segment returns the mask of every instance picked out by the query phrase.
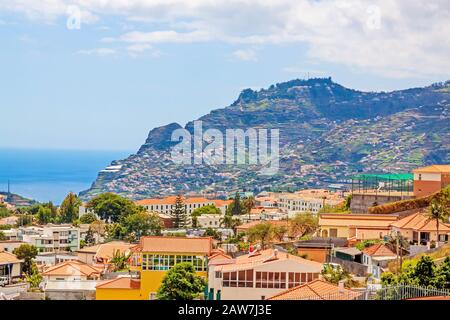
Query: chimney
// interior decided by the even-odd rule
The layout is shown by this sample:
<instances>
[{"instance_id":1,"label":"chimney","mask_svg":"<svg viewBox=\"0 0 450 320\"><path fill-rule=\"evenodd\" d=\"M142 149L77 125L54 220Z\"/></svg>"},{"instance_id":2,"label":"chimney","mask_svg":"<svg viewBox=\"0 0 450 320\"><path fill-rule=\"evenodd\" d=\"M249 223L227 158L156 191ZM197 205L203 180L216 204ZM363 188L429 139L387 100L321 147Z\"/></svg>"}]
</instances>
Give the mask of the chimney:
<instances>
[{"instance_id":1,"label":"chimney","mask_svg":"<svg viewBox=\"0 0 450 320\"><path fill-rule=\"evenodd\" d=\"M338 287L338 292L340 293L344 293L345 291L345 285L344 287L345 281L341 280L340 282L339 280Z\"/></svg>"}]
</instances>

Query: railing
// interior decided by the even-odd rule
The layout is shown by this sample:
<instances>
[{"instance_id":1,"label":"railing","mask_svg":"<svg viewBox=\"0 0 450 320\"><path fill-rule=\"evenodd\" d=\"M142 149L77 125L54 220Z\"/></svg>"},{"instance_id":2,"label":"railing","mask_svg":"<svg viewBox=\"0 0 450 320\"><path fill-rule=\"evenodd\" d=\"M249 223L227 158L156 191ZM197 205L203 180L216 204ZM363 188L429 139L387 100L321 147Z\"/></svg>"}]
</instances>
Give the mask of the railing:
<instances>
[{"instance_id":1,"label":"railing","mask_svg":"<svg viewBox=\"0 0 450 320\"><path fill-rule=\"evenodd\" d=\"M450 290L446 289L440 289L425 287L405 285L401 285L399 286L392 286L379 289L369 289L358 291L344 290L346 292L329 294L320 296L301 297L297 300L403 300L428 297L450 297Z\"/></svg>"}]
</instances>

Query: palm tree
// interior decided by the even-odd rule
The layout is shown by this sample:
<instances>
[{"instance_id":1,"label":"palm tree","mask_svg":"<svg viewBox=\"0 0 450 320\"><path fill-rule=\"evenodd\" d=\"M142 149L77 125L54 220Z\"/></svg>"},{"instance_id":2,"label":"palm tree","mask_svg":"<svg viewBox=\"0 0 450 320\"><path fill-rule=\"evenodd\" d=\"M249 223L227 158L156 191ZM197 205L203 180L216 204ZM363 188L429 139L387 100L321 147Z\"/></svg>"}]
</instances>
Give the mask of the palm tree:
<instances>
[{"instance_id":1,"label":"palm tree","mask_svg":"<svg viewBox=\"0 0 450 320\"><path fill-rule=\"evenodd\" d=\"M120 250L117 250L113 252L113 256L111 260L111 264L113 265L114 269L114 271L118 271L123 270L127 267L128 263L129 260L132 254L131 252L127 254L126 252L121 253Z\"/></svg>"},{"instance_id":2,"label":"palm tree","mask_svg":"<svg viewBox=\"0 0 450 320\"><path fill-rule=\"evenodd\" d=\"M437 197L432 200L430 205L430 209L427 214L429 220L435 220L436 224L437 237L436 246L437 248L439 241L439 225L441 221L444 222L448 217L450 212L449 211L449 199L445 196L445 192L443 194Z\"/></svg>"},{"instance_id":3,"label":"palm tree","mask_svg":"<svg viewBox=\"0 0 450 320\"><path fill-rule=\"evenodd\" d=\"M398 232L394 232L389 235L389 237L387 241L392 247L396 248L397 255L400 258L400 262L398 264L398 257L397 258L397 268L398 272L402 272L401 271L403 260L403 250L408 250L409 248L409 243L405 237L403 236Z\"/></svg>"}]
</instances>

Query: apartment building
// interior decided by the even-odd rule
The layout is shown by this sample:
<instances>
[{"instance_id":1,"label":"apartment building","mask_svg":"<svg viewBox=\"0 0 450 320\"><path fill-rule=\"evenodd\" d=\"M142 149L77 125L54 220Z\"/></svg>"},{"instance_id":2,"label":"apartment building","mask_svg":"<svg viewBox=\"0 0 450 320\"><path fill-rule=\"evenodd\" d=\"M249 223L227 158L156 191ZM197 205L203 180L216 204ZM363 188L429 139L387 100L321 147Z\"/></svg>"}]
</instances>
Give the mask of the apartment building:
<instances>
[{"instance_id":1,"label":"apartment building","mask_svg":"<svg viewBox=\"0 0 450 320\"><path fill-rule=\"evenodd\" d=\"M187 213L189 215L196 209L209 205L214 205L220 210L222 214L225 214L228 207L232 202L231 200L222 200L218 199L212 200L201 197L188 197L182 199ZM144 207L150 212L156 212L164 214L170 214L175 205L177 196L170 196L162 199L148 199L137 201L136 204Z\"/></svg>"},{"instance_id":2,"label":"apartment building","mask_svg":"<svg viewBox=\"0 0 450 320\"><path fill-rule=\"evenodd\" d=\"M341 193L332 192L328 190L320 189L308 189L295 192L296 193L274 193L270 196L276 198L278 207L281 211L287 213L291 217L298 213L307 212L317 213L325 206L334 206L343 202L344 200Z\"/></svg>"},{"instance_id":3,"label":"apartment building","mask_svg":"<svg viewBox=\"0 0 450 320\"><path fill-rule=\"evenodd\" d=\"M19 228L18 237L20 240L26 243L31 244L37 247L39 252L52 252L75 251L80 248L80 232L79 228L74 227L71 225L55 225L49 224L42 227L33 227Z\"/></svg>"}]
</instances>

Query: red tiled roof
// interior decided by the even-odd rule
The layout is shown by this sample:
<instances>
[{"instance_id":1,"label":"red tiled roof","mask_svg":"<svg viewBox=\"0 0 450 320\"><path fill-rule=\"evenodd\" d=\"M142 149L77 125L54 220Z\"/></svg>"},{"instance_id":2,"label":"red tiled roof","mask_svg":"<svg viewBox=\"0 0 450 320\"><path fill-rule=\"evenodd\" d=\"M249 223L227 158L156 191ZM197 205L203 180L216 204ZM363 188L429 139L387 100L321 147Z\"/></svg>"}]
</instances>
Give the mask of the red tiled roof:
<instances>
[{"instance_id":1,"label":"red tiled roof","mask_svg":"<svg viewBox=\"0 0 450 320\"><path fill-rule=\"evenodd\" d=\"M136 290L140 289L140 280L129 278L131 277L120 277L110 280L106 280L100 283L96 286L96 288L109 289L125 289Z\"/></svg>"},{"instance_id":2,"label":"red tiled roof","mask_svg":"<svg viewBox=\"0 0 450 320\"><path fill-rule=\"evenodd\" d=\"M352 300L356 298L362 294L352 290L346 289L345 288L340 292L338 286L319 279L316 279L311 282L289 289L274 296L268 299L269 300L337 300Z\"/></svg>"},{"instance_id":3,"label":"red tiled roof","mask_svg":"<svg viewBox=\"0 0 450 320\"><path fill-rule=\"evenodd\" d=\"M141 237L139 245L134 248L136 251L149 252L172 253L195 253L202 254L211 255L213 242L211 237L198 237L194 238L180 237L149 236L148 236L144 237Z\"/></svg>"},{"instance_id":4,"label":"red tiled roof","mask_svg":"<svg viewBox=\"0 0 450 320\"><path fill-rule=\"evenodd\" d=\"M381 243L378 243L362 250L362 252L370 256L396 256L396 254L390 249L385 245Z\"/></svg>"}]
</instances>

